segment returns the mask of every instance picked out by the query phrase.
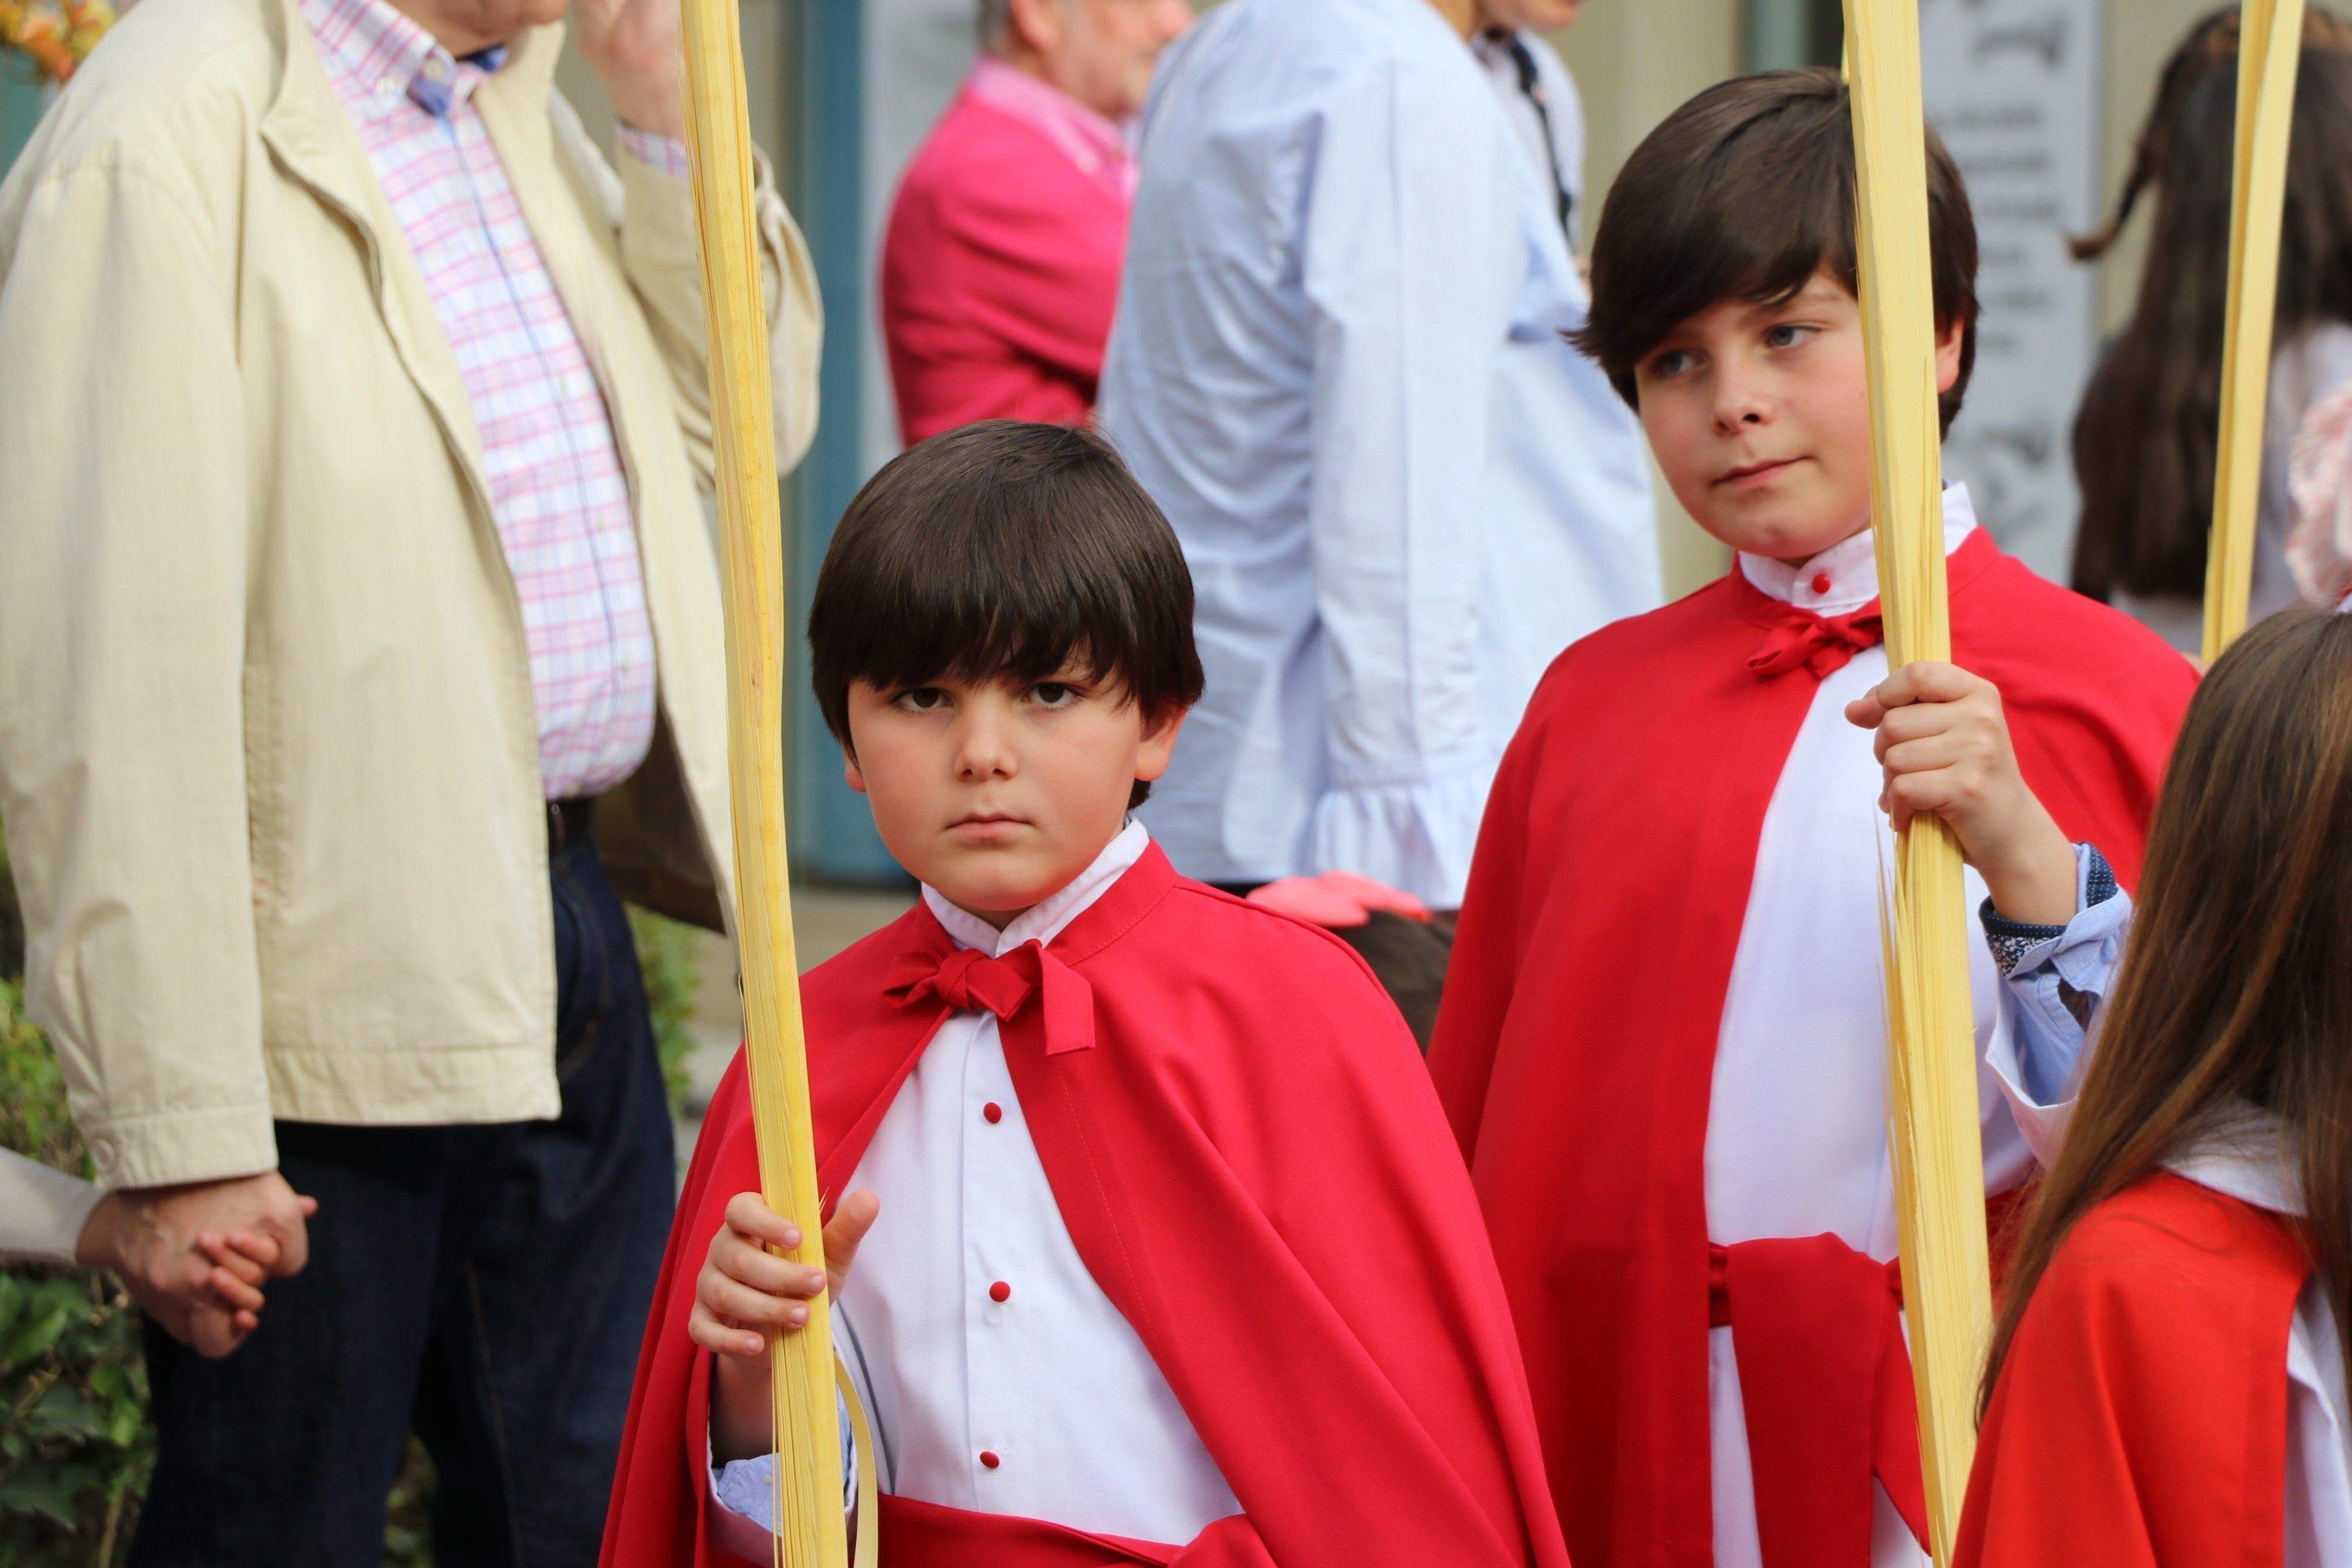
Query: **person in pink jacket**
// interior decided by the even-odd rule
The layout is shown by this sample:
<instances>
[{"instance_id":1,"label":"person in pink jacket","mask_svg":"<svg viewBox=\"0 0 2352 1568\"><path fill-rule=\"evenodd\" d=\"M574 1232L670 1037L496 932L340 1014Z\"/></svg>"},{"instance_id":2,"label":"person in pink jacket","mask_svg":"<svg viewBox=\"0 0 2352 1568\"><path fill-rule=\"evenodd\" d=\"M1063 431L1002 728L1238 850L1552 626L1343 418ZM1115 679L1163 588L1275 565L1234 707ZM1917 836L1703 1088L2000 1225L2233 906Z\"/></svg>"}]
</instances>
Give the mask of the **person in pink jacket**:
<instances>
[{"instance_id":1,"label":"person in pink jacket","mask_svg":"<svg viewBox=\"0 0 2352 1568\"><path fill-rule=\"evenodd\" d=\"M908 444L976 420L1001 417L1076 424L1089 416L1111 321L1137 172L1124 127L1139 110L1159 52L1191 23L1188 0L981 0L982 58L908 168L892 209L881 259L880 304L902 435Z\"/></svg>"}]
</instances>

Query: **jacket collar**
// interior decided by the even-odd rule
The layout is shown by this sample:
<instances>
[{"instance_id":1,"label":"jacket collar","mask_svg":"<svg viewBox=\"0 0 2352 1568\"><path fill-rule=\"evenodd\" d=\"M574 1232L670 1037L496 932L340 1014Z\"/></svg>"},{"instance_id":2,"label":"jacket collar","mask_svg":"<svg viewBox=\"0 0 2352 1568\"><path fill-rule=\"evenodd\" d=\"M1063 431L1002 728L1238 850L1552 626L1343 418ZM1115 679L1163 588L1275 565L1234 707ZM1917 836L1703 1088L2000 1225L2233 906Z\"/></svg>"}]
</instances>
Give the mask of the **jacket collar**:
<instances>
[{"instance_id":1,"label":"jacket collar","mask_svg":"<svg viewBox=\"0 0 2352 1568\"><path fill-rule=\"evenodd\" d=\"M334 94L297 0L253 0L271 45L276 79L259 128L264 141L295 174L342 208L364 214L369 195L380 195L364 151ZM528 30L517 38L499 68L477 91L478 101L499 100L520 121L543 126L566 29L561 22ZM388 225L392 217L386 207L380 216Z\"/></svg>"},{"instance_id":2,"label":"jacket collar","mask_svg":"<svg viewBox=\"0 0 2352 1568\"><path fill-rule=\"evenodd\" d=\"M338 99L298 0L254 0L271 47L276 80L258 128L260 138L287 173L350 225L364 251L373 295L394 349L442 427L444 437L475 491L481 525L494 528L478 431L463 379L422 278L358 133ZM510 172L515 153L544 160L551 142L550 98L565 30L559 23L520 35L499 68L479 86L473 100ZM527 219L547 249L541 205L530 195L532 181L513 181ZM568 304L575 303L563 284L577 281L559 271L556 279Z\"/></svg>"}]
</instances>

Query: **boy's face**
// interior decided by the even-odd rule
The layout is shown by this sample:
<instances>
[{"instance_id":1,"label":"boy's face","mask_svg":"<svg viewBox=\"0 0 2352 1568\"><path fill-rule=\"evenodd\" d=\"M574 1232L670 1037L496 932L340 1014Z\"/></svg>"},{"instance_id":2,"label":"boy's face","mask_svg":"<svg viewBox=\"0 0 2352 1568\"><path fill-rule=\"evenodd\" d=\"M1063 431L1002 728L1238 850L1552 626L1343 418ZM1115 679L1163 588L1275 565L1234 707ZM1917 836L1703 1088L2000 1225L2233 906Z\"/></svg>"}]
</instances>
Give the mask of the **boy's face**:
<instances>
[{"instance_id":1,"label":"boy's face","mask_svg":"<svg viewBox=\"0 0 2352 1568\"><path fill-rule=\"evenodd\" d=\"M1686 320L1634 367L1640 416L1654 455L1676 499L1707 533L1739 550L1798 564L1870 525L1872 452L1860 305L1834 277L1822 270L1791 299L1773 305L1726 298ZM1957 322L1937 345L1937 391L1948 391L1958 377L1963 330Z\"/></svg>"},{"instance_id":2,"label":"boy's face","mask_svg":"<svg viewBox=\"0 0 2352 1568\"><path fill-rule=\"evenodd\" d=\"M1157 779L1167 767L1183 716L1180 711L1150 723L1118 683L1090 680L1080 668L1066 667L1049 680L1022 686L1002 679L969 684L947 679L905 691L885 691L860 679L848 688L846 777L850 787L867 795L880 836L898 863L951 902L1000 928L1076 879L1121 829L1134 783Z\"/></svg>"}]
</instances>

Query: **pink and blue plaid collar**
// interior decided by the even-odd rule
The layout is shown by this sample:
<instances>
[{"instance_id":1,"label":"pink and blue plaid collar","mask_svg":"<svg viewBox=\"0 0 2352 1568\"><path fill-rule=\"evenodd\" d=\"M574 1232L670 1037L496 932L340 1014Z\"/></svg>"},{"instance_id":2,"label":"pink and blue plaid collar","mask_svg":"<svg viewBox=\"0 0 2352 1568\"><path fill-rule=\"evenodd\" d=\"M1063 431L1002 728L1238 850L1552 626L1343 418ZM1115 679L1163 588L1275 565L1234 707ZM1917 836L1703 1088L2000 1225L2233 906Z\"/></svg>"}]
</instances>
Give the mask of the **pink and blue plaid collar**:
<instances>
[{"instance_id":1,"label":"pink and blue plaid collar","mask_svg":"<svg viewBox=\"0 0 2352 1568\"><path fill-rule=\"evenodd\" d=\"M425 27L384 0L300 0L300 11L331 70L351 76L378 94L404 93L434 116L444 116L502 64L509 51L501 45L458 61Z\"/></svg>"}]
</instances>

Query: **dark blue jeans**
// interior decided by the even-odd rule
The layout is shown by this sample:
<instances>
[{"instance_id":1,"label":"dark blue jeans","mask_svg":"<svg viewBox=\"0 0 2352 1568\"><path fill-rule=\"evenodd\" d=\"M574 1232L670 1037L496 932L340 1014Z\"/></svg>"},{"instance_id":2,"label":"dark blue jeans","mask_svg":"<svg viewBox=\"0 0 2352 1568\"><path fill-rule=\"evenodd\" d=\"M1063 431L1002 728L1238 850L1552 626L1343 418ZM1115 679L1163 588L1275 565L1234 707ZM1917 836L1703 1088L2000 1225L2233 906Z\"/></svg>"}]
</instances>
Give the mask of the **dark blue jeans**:
<instances>
[{"instance_id":1,"label":"dark blue jeans","mask_svg":"<svg viewBox=\"0 0 2352 1568\"><path fill-rule=\"evenodd\" d=\"M295 1189L319 1198L306 1270L272 1285L259 1331L226 1360L205 1362L150 1325L146 1344L161 1448L131 1559L136 1568L375 1568L382 1563L387 1495L413 1428L433 1454L438 1477L434 1523L436 1568L590 1568L595 1562L633 1373L675 1199L674 1142L628 921L591 844L561 849L552 861L562 1115L558 1121L481 1126L349 1127L279 1122L279 1165Z\"/></svg>"}]
</instances>

